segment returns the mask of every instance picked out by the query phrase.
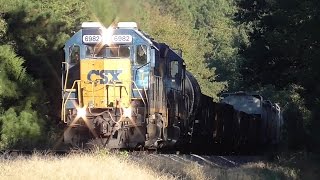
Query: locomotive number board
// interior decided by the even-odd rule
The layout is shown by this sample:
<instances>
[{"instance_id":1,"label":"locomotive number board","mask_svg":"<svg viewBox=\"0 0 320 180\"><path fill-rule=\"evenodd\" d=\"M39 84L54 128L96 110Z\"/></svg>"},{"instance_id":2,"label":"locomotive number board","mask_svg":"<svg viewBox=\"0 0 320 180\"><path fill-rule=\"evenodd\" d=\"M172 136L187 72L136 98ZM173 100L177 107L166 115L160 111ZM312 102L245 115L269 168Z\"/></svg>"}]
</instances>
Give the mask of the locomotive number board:
<instances>
[{"instance_id":1,"label":"locomotive number board","mask_svg":"<svg viewBox=\"0 0 320 180\"><path fill-rule=\"evenodd\" d=\"M98 44L103 42L103 43L122 44L130 44L133 42L133 38L132 35L128 34L120 34L106 35L104 36L100 29L83 29L82 34L82 42L85 44Z\"/></svg>"},{"instance_id":2,"label":"locomotive number board","mask_svg":"<svg viewBox=\"0 0 320 180\"><path fill-rule=\"evenodd\" d=\"M130 35L112 35L111 41L113 42L111 43L117 43L115 44L124 43L131 43L132 41L132 36Z\"/></svg>"},{"instance_id":3,"label":"locomotive number board","mask_svg":"<svg viewBox=\"0 0 320 180\"><path fill-rule=\"evenodd\" d=\"M96 44L101 42L102 40L102 36L100 35L83 35L83 39L82 39L84 43L89 44Z\"/></svg>"}]
</instances>

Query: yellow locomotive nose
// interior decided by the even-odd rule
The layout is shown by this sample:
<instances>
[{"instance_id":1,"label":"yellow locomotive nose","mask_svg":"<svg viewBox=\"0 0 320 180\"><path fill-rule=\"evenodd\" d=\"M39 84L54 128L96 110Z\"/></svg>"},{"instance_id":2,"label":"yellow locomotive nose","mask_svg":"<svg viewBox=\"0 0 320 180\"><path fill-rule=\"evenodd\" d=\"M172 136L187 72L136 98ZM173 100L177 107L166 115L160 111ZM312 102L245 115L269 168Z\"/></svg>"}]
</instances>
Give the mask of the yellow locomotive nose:
<instances>
[{"instance_id":1,"label":"yellow locomotive nose","mask_svg":"<svg viewBox=\"0 0 320 180\"><path fill-rule=\"evenodd\" d=\"M130 59L124 58L120 59L88 59L81 61L80 67L81 89L83 96L83 105L92 108L115 108L117 105L123 107L129 107L130 103L131 91L131 68Z\"/></svg>"}]
</instances>

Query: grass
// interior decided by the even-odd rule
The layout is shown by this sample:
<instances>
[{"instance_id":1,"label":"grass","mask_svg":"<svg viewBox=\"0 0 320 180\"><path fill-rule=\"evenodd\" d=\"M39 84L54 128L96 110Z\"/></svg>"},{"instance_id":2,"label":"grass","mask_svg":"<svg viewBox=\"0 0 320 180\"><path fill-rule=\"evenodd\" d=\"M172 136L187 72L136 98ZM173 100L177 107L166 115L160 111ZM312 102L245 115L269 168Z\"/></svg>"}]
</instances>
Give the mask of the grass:
<instances>
[{"instance_id":1,"label":"grass","mask_svg":"<svg viewBox=\"0 0 320 180\"><path fill-rule=\"evenodd\" d=\"M0 158L0 179L72 179L90 179L106 179L110 180L117 179L157 179L161 180L174 179L193 179L197 180L210 179L233 179L237 180L248 179L300 179L299 171L291 167L263 162L250 163L236 168L222 168L202 166L194 162L183 163L174 161L167 158L163 158L156 156L152 156L141 153L133 156L124 151L111 153L106 150L101 149L88 153L81 152L79 153L71 153L65 156L34 154L31 156L18 156L14 158Z\"/></svg>"},{"instance_id":2,"label":"grass","mask_svg":"<svg viewBox=\"0 0 320 180\"><path fill-rule=\"evenodd\" d=\"M152 168L153 169L162 174L168 174L177 179L187 179L198 180L209 179L213 179L216 177L212 176L210 177L204 172L204 168L200 166L196 163L195 162L183 163L171 160L164 157L145 155L140 155L139 160L144 167ZM134 160L136 159L131 159Z\"/></svg>"},{"instance_id":3,"label":"grass","mask_svg":"<svg viewBox=\"0 0 320 180\"><path fill-rule=\"evenodd\" d=\"M65 156L56 156L52 155L44 156L37 154L35 154L30 157L18 157L12 160L2 159L0 163L0 179L38 179L57 180L62 179L79 180L83 179L87 180L94 179L134 179L172 179L174 178L164 174L159 174L152 170L147 168L141 168L140 165L120 156L111 154L105 155L94 153L85 154L85 153L73 154Z\"/></svg>"},{"instance_id":4,"label":"grass","mask_svg":"<svg viewBox=\"0 0 320 180\"><path fill-rule=\"evenodd\" d=\"M245 164L239 167L233 168L223 168L208 166L201 166L195 162L191 162L184 164L167 159L163 158L157 158L146 156L144 160L144 164L148 167L152 167L152 168L164 173L170 174L179 179L201 180L206 179L229 180L248 180L271 179L299 179L299 175L296 169L284 166L280 166L274 163L260 162Z\"/></svg>"},{"instance_id":5,"label":"grass","mask_svg":"<svg viewBox=\"0 0 320 180\"><path fill-rule=\"evenodd\" d=\"M298 171L299 178L302 179L315 180L319 180L320 178L320 154L318 153L314 153L302 151L297 151L299 152L284 153L280 154L276 157L276 161L279 166L283 167L287 167L295 169Z\"/></svg>"}]
</instances>

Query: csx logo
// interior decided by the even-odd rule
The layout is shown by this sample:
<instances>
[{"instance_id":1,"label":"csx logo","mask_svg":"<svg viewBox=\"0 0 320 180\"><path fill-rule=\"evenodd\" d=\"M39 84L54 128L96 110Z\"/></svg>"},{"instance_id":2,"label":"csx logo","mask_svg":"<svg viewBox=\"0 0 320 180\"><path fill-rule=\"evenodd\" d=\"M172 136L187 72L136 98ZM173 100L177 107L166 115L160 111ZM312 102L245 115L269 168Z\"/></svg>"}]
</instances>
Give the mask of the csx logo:
<instances>
[{"instance_id":1,"label":"csx logo","mask_svg":"<svg viewBox=\"0 0 320 180\"><path fill-rule=\"evenodd\" d=\"M92 81L93 81L92 77L95 76L99 76L98 80L99 78L100 80L100 84L106 84L110 81L117 81L119 80L118 77L121 72L122 74L122 70L91 70L87 75L87 80ZM110 76L108 78L109 73L111 75L111 79Z\"/></svg>"}]
</instances>

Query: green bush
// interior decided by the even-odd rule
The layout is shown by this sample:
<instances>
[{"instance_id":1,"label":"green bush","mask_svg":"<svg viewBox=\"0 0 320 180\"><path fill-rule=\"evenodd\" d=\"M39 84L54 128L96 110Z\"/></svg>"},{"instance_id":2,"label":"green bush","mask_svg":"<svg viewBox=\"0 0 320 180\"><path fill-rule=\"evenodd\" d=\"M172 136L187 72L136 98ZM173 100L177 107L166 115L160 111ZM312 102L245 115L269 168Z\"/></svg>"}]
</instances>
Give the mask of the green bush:
<instances>
[{"instance_id":1,"label":"green bush","mask_svg":"<svg viewBox=\"0 0 320 180\"><path fill-rule=\"evenodd\" d=\"M38 141L41 137L43 122L41 119L39 119L36 111L30 109L22 111L18 113L12 108L8 109L0 118L1 126L1 134L0 149L8 148L13 147L23 148L34 147Z\"/></svg>"},{"instance_id":2,"label":"green bush","mask_svg":"<svg viewBox=\"0 0 320 180\"><path fill-rule=\"evenodd\" d=\"M24 60L20 57L18 57L11 46L7 45L2 45L0 48L0 117L0 149L20 147L29 147L35 144L40 139L42 130L44 123L38 114L39 103L41 104L40 98L42 97L42 89L39 82L33 80L26 72L26 70L23 66Z\"/></svg>"}]
</instances>

